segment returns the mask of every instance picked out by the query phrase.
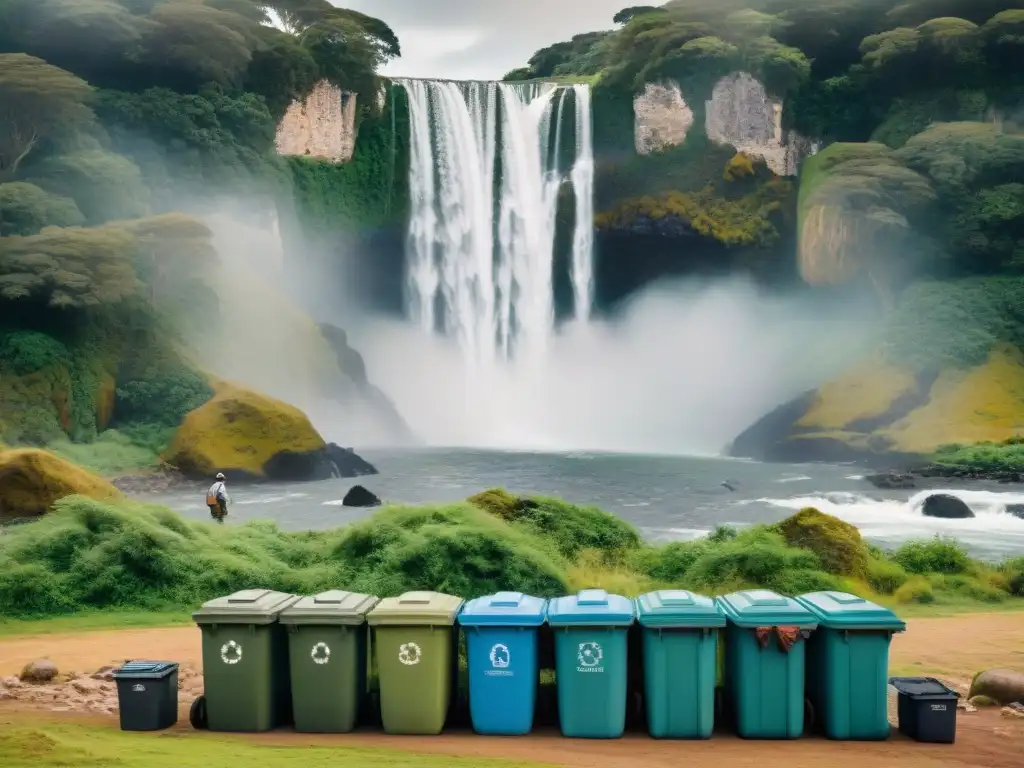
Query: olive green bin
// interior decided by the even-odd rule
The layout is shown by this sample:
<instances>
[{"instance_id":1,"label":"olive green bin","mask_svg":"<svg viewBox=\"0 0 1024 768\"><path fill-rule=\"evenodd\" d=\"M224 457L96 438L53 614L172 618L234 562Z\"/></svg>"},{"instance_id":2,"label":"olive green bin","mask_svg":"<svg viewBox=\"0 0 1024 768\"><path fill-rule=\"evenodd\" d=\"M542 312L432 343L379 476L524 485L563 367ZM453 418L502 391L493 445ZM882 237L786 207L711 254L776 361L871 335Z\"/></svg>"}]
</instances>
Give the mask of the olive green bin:
<instances>
[{"instance_id":1,"label":"olive green bin","mask_svg":"<svg viewBox=\"0 0 1024 768\"><path fill-rule=\"evenodd\" d=\"M364 616L379 602L378 597L336 590L300 599L280 614L279 622L286 627L289 647L289 661L295 731L308 733L346 733L354 730L367 686L367 629Z\"/></svg>"},{"instance_id":2,"label":"olive green bin","mask_svg":"<svg viewBox=\"0 0 1024 768\"><path fill-rule=\"evenodd\" d=\"M455 622L464 602L462 598L435 592L406 592L401 597L382 599L366 618L373 631L373 642L379 678L382 725L386 733L408 735L437 735L443 730L452 695L457 650Z\"/></svg>"},{"instance_id":3,"label":"olive green bin","mask_svg":"<svg viewBox=\"0 0 1024 768\"><path fill-rule=\"evenodd\" d=\"M278 620L280 613L298 600L298 596L269 590L253 589L241 591L206 602L192 616L202 633L202 652L207 723L210 730L226 732L263 732L291 723L292 716L287 637Z\"/></svg>"}]
</instances>

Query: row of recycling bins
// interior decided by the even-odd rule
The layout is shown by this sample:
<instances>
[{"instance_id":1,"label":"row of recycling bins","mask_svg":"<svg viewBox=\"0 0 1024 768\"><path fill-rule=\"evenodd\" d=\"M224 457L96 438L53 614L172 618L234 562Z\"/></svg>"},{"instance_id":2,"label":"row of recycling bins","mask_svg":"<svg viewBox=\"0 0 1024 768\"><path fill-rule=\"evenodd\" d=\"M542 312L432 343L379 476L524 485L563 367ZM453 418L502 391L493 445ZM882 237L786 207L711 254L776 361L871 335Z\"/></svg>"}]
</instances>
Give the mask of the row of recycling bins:
<instances>
[{"instance_id":1,"label":"row of recycling bins","mask_svg":"<svg viewBox=\"0 0 1024 768\"><path fill-rule=\"evenodd\" d=\"M474 730L480 734L523 735L532 729L538 686L538 630L547 622L555 637L555 678L561 733L570 738L617 738L623 734L626 722L628 629L637 622L641 629L648 731L656 738L709 738L714 726L719 634L724 642L724 694L740 737L791 740L804 732L805 694L828 738L856 740L884 739L890 734L886 706L888 653L892 633L904 631L905 623L887 609L851 594L820 591L793 598L765 590L742 591L714 599L679 590L651 592L635 600L593 588L551 601L508 591L468 601L437 592L411 592L387 600L338 590L307 597L251 589L205 603L193 616L201 629L207 726L216 731L257 732L292 723L301 732L336 733L353 730L366 688L370 653L376 658L383 729L392 734L438 734L444 729L458 666L458 627L465 633L468 662L469 709Z\"/></svg>"}]
</instances>

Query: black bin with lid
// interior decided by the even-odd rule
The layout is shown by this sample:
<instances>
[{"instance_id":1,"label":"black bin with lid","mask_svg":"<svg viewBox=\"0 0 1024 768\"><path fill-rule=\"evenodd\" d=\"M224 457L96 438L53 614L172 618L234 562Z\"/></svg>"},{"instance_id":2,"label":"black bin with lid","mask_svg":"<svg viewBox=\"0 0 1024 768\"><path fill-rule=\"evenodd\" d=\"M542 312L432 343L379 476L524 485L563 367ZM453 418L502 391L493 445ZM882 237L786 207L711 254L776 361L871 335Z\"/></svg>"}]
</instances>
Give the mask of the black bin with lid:
<instances>
[{"instance_id":1,"label":"black bin with lid","mask_svg":"<svg viewBox=\"0 0 1024 768\"><path fill-rule=\"evenodd\" d=\"M956 717L959 694L934 678L893 677L888 680L898 693L898 731L919 742L951 744L955 742L956 730Z\"/></svg>"},{"instance_id":2,"label":"black bin with lid","mask_svg":"<svg viewBox=\"0 0 1024 768\"><path fill-rule=\"evenodd\" d=\"M113 676L117 684L121 730L127 731L148 731L163 730L176 724L178 717L178 663L155 661L130 661L114 671Z\"/></svg>"}]
</instances>

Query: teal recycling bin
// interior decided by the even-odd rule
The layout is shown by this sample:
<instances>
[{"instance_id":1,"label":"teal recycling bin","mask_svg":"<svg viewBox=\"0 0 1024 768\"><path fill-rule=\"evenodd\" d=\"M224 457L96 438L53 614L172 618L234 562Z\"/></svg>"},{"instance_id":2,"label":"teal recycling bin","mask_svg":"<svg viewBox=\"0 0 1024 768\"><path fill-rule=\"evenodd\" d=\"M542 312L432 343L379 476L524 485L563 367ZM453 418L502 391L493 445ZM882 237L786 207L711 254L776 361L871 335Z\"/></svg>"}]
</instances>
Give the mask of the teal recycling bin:
<instances>
[{"instance_id":1,"label":"teal recycling bin","mask_svg":"<svg viewBox=\"0 0 1024 768\"><path fill-rule=\"evenodd\" d=\"M809 610L794 599L768 590L747 590L720 597L717 601L727 619L725 650L725 691L727 702L735 718L736 731L741 738L762 739L796 739L802 735L804 728L805 662L805 635L817 628L817 620Z\"/></svg>"},{"instance_id":2,"label":"teal recycling bin","mask_svg":"<svg viewBox=\"0 0 1024 768\"><path fill-rule=\"evenodd\" d=\"M628 661L628 630L635 618L633 602L627 598L598 589L581 590L577 595L558 598L548 604L548 622L555 634L556 678L559 716L562 734L567 737L608 739L621 737L625 728Z\"/></svg>"},{"instance_id":3,"label":"teal recycling bin","mask_svg":"<svg viewBox=\"0 0 1024 768\"><path fill-rule=\"evenodd\" d=\"M642 595L635 603L637 619L643 630L644 683L648 728L654 738L710 739L714 725L714 704L717 667L717 648L719 631L727 623L715 599L680 590L665 590Z\"/></svg>"},{"instance_id":4,"label":"teal recycling bin","mask_svg":"<svg viewBox=\"0 0 1024 768\"><path fill-rule=\"evenodd\" d=\"M796 600L816 616L820 626L807 643L807 693L826 737L840 740L882 740L888 738L890 731L887 712L888 657L892 634L906 630L906 623L889 610L857 596L840 592L826 591L803 595Z\"/></svg>"},{"instance_id":5,"label":"teal recycling bin","mask_svg":"<svg viewBox=\"0 0 1024 768\"><path fill-rule=\"evenodd\" d=\"M457 620L464 630L467 645L470 713L474 731L488 735L526 735L532 730L537 693L539 669L537 661L538 629L545 621L548 601L516 592L502 592L473 600L465 604Z\"/></svg>"}]
</instances>

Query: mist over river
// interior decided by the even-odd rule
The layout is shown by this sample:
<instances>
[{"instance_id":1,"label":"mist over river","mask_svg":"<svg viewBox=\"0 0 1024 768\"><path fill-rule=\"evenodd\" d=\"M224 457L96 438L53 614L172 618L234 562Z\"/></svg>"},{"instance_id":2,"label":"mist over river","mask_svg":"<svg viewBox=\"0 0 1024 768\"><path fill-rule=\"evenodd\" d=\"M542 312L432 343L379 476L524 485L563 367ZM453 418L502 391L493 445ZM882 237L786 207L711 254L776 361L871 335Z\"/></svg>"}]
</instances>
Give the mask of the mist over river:
<instances>
[{"instance_id":1,"label":"mist over river","mask_svg":"<svg viewBox=\"0 0 1024 768\"><path fill-rule=\"evenodd\" d=\"M945 480L926 490L878 490L864 480L860 467L816 464L798 465L767 464L733 459L580 452L549 453L430 448L414 450L367 450L359 452L381 471L376 476L309 483L228 486L232 498L229 525L257 519L274 520L282 529L295 531L336 527L373 514L374 510L345 508L340 501L352 484L363 484L387 502L412 504L458 501L489 487L502 486L513 492L558 496L573 502L597 505L635 524L649 540L662 541L696 538L723 524L741 526L778 521L804 506L812 506L856 525L868 540L890 549L905 541L943 535L957 538L976 557L995 560L1024 553L1024 521L1006 513L1005 504L1024 504L1024 492L994 483L953 484ZM962 497L977 515L973 520L941 520L923 517L919 507L924 497L939 490ZM142 497L168 506L193 519L209 519L202 485Z\"/></svg>"}]
</instances>

